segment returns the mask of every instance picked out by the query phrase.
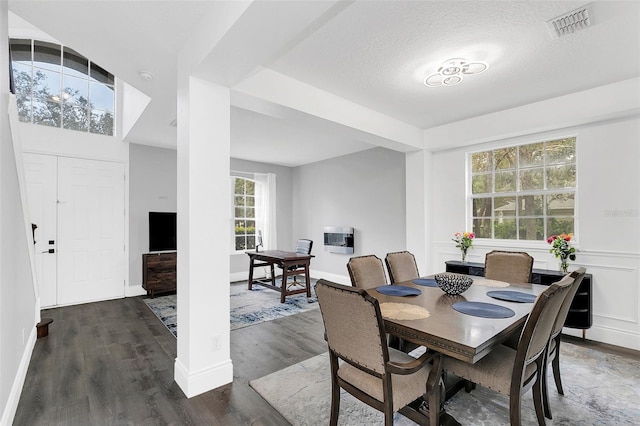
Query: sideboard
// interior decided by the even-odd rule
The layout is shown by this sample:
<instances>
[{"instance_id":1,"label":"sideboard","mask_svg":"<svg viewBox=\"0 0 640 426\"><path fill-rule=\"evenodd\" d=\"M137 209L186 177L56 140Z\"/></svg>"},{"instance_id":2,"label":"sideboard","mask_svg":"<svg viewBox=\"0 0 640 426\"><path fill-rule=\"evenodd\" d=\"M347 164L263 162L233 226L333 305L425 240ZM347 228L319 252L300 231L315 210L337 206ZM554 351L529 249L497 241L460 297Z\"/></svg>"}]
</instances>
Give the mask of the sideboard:
<instances>
[{"instance_id":1,"label":"sideboard","mask_svg":"<svg viewBox=\"0 0 640 426\"><path fill-rule=\"evenodd\" d=\"M177 256L176 252L162 252L158 253L146 253L142 255L143 271L143 287L152 298L155 297L155 292L167 292L176 290L177 279L176 274Z\"/></svg>"},{"instance_id":2,"label":"sideboard","mask_svg":"<svg viewBox=\"0 0 640 426\"><path fill-rule=\"evenodd\" d=\"M585 330L592 326L592 274L585 274L584 278L576 294L572 303L566 320L564 326L570 328L583 330L583 339L585 335ZM484 276L484 264L480 263L455 261L446 261L446 271L451 272L477 276ZM532 269L532 283L546 285L550 285L563 277L563 272L552 270Z\"/></svg>"}]
</instances>

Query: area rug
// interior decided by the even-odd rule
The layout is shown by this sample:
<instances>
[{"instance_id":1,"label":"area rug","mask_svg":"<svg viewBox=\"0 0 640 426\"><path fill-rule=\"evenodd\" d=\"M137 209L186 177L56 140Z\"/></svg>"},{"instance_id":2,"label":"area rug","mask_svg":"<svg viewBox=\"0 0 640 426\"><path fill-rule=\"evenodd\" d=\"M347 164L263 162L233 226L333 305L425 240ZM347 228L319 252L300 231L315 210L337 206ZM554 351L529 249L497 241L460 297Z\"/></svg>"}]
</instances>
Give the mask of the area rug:
<instances>
[{"instance_id":1,"label":"area rug","mask_svg":"<svg viewBox=\"0 0 640 426\"><path fill-rule=\"evenodd\" d=\"M561 369L565 395L558 395L551 374L549 378L549 397L553 420L547 420L547 425L636 425L640 416L640 363L630 357L613 355L563 341L561 348ZM254 389L294 426L328 424L330 409L330 382L328 353L324 353L249 383ZM461 391L445 404L445 410L463 425L509 425L509 401L507 397L480 386L470 393ZM342 391L339 425L362 425L383 424L383 415ZM522 425L537 424L531 390L522 397ZM413 421L397 413L393 421L395 426L416 425Z\"/></svg>"},{"instance_id":2,"label":"area rug","mask_svg":"<svg viewBox=\"0 0 640 426\"><path fill-rule=\"evenodd\" d=\"M231 283L230 290L230 326L232 331L248 326L319 308L312 286L312 298L307 298L305 293L287 296L285 303L280 303L280 294L276 291L255 284L252 290L247 290L247 282ZM177 337L176 295L172 294L160 297L143 299L145 303L173 335Z\"/></svg>"}]
</instances>

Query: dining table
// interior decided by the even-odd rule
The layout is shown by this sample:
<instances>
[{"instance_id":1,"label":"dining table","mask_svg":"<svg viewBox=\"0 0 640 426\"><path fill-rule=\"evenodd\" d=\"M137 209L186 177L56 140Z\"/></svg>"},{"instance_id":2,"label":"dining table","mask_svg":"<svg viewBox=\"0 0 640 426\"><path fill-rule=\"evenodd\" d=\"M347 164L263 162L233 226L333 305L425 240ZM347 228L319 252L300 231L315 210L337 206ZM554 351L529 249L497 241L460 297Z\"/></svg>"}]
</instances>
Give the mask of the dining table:
<instances>
[{"instance_id":1,"label":"dining table","mask_svg":"<svg viewBox=\"0 0 640 426\"><path fill-rule=\"evenodd\" d=\"M549 286L529 283L509 283L487 279L483 277L472 276L473 282L467 290L458 295L449 295L439 288L432 276L395 283L396 289L372 288L366 291L378 300L384 320L385 329L387 333L423 346L438 354L432 368L430 381L439 380L442 375L442 356L452 357L469 363L475 363L489 353L523 325L534 304L535 297ZM429 424L459 424L454 418L445 412L442 406L444 399L443 391L449 397L462 388L458 382L453 393L442 384L435 386L429 397L428 404L407 406L399 412L421 424L425 424L425 417L429 418ZM510 311L506 317L494 318L473 315L461 312L456 309L468 303L478 305L490 304L497 312ZM529 296L528 302L517 302L504 300L490 296L503 292ZM413 312L410 319L403 319L402 311ZM429 409L425 414L424 405L429 405ZM418 311L422 315L414 315ZM454 385L447 383L447 387Z\"/></svg>"}]
</instances>

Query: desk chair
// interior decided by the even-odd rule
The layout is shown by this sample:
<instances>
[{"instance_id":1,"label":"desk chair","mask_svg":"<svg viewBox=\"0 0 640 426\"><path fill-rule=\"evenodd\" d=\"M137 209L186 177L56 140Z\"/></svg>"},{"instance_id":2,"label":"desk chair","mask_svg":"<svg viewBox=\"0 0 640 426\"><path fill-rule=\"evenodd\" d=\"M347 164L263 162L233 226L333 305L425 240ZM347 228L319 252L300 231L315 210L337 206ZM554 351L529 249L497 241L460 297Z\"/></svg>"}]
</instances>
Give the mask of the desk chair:
<instances>
[{"instance_id":1,"label":"desk chair","mask_svg":"<svg viewBox=\"0 0 640 426\"><path fill-rule=\"evenodd\" d=\"M313 246L313 241L308 239L299 239L296 244L295 253L302 254L310 254ZM294 271L300 268L304 268L304 265L293 265L288 268L288 271ZM297 275L293 275L293 282L289 285L293 286L299 284L297 280ZM279 268L282 269L282 265L278 265ZM287 284L283 282L283 286Z\"/></svg>"},{"instance_id":2,"label":"desk chair","mask_svg":"<svg viewBox=\"0 0 640 426\"><path fill-rule=\"evenodd\" d=\"M547 346L558 314L565 298L575 280L572 276L567 275L559 281L553 284L538 296L526 321L516 350L501 344L473 365L447 356L444 360L444 370L450 373L498 392L509 396L510 425L516 426L521 424L521 396L532 388L537 421L541 425L545 424L544 404L542 392L545 382Z\"/></svg>"},{"instance_id":3,"label":"desk chair","mask_svg":"<svg viewBox=\"0 0 640 426\"><path fill-rule=\"evenodd\" d=\"M332 384L330 426L337 426L340 404L340 387L364 403L384 413L384 425L389 426L393 425L393 414L418 398L422 397L430 402L430 424L437 424L440 407L432 390L439 386L441 358L440 354L427 352L417 359L387 346L384 324L377 299L367 294L365 290L333 283L322 279L317 282L315 288L325 328L325 338L328 343Z\"/></svg>"},{"instance_id":4,"label":"desk chair","mask_svg":"<svg viewBox=\"0 0 640 426\"><path fill-rule=\"evenodd\" d=\"M503 251L494 250L485 255L485 266L484 270L486 278L502 281L516 283L530 283L534 258L525 252Z\"/></svg>"}]
</instances>

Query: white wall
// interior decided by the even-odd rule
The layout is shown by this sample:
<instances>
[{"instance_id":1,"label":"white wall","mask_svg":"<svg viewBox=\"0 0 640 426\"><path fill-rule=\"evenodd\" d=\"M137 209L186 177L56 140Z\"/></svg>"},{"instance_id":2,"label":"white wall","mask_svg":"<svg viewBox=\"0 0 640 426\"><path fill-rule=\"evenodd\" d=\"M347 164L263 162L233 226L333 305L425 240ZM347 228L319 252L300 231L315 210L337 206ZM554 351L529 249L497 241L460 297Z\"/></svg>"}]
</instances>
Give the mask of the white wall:
<instances>
[{"instance_id":1,"label":"white wall","mask_svg":"<svg viewBox=\"0 0 640 426\"><path fill-rule=\"evenodd\" d=\"M129 210L129 284L125 294L129 296L146 293L142 287L142 254L149 252L148 215L150 211L177 212L176 151L172 149L167 149L131 144L129 148L130 173L129 186L130 195Z\"/></svg>"},{"instance_id":2,"label":"white wall","mask_svg":"<svg viewBox=\"0 0 640 426\"><path fill-rule=\"evenodd\" d=\"M405 226L405 154L382 148L376 148L361 152L298 167L294 171L294 201L293 232L296 237L313 239L314 247L312 252L315 256L311 263L312 276L349 284L346 264L351 256L374 254L383 259L388 252L406 249ZM354 242L355 250L353 255L332 253L324 250L323 241L323 230L324 226L349 226L355 228Z\"/></svg>"},{"instance_id":3,"label":"white wall","mask_svg":"<svg viewBox=\"0 0 640 426\"><path fill-rule=\"evenodd\" d=\"M577 259L571 266L585 266L593 276L593 327L586 332L587 338L640 350L640 118L638 114L638 84L621 84L595 89L602 109L591 105L589 115L579 115L585 108L582 103L587 93L566 96L557 106L558 100L551 100L549 109L543 109L544 105L533 105L538 114L548 114L544 126L557 128L536 133L526 126L541 119L527 120L527 114L537 113L525 107L494 114L483 121L479 118L426 133L426 137L437 137L437 146L446 146L447 138L453 144L463 144L468 146L433 152L431 175L433 183L430 211L436 226L432 226L433 269L442 269L446 260L459 259L461 255L450 239L455 231L471 230L465 220L465 159L468 152L570 136L577 137L578 175L576 214ZM485 253L495 248L522 250L529 252L535 259L534 268L558 270L558 261L550 254L547 242L527 243L476 242L467 260L483 262ZM614 104L609 98L616 98L636 112L616 114L606 106ZM566 118L566 113L575 102L578 116ZM510 127L509 131L522 135L506 138L500 137L500 133ZM565 112L554 117L553 105ZM473 145L475 133L484 140ZM581 335L579 331L564 329L568 334ZM636 99L635 111L629 97ZM608 115L618 115L619 118L603 118ZM498 136L489 142L492 133Z\"/></svg>"},{"instance_id":4,"label":"white wall","mask_svg":"<svg viewBox=\"0 0 640 426\"><path fill-rule=\"evenodd\" d=\"M0 349L0 425L11 424L15 413L36 336L37 303L29 255L32 245L26 234L24 216L18 183L18 174L8 116L9 89L5 71L8 67L7 2L0 2L0 65L3 77L0 81Z\"/></svg>"}]
</instances>

